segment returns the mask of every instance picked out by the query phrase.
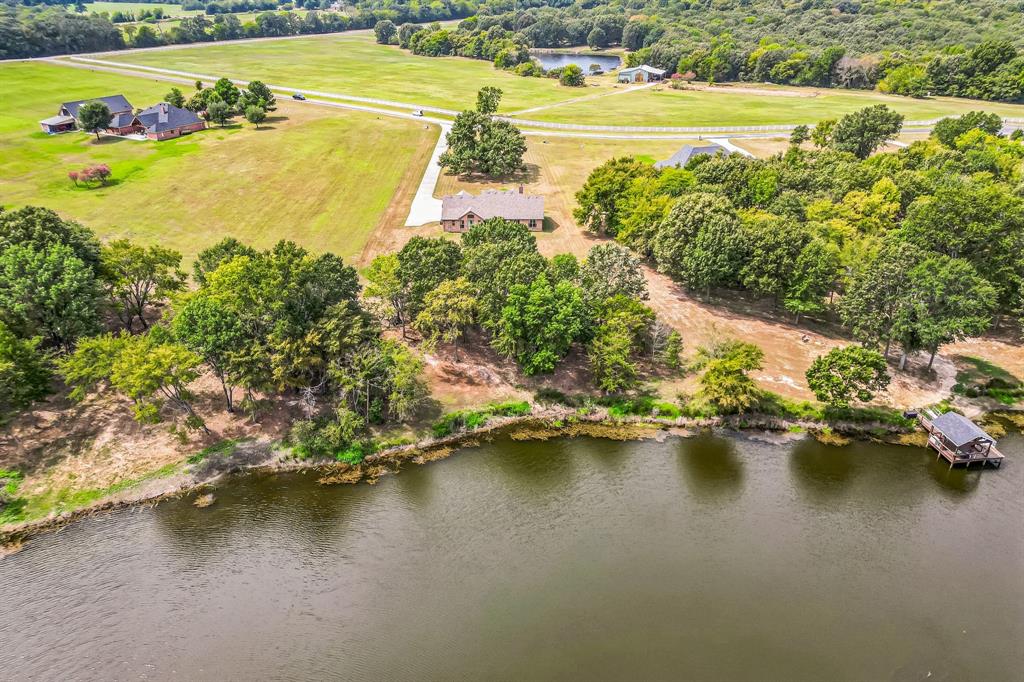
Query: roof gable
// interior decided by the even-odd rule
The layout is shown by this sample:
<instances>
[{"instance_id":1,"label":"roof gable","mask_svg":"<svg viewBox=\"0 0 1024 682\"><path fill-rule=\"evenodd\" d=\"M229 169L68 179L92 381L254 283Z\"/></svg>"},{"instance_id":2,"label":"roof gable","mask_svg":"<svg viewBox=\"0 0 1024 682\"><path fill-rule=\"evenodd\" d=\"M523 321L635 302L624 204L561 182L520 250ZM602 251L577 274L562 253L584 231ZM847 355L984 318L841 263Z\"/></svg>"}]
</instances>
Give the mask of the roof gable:
<instances>
[{"instance_id":1,"label":"roof gable","mask_svg":"<svg viewBox=\"0 0 1024 682\"><path fill-rule=\"evenodd\" d=\"M106 104L111 113L116 114L126 112L130 113L133 108L126 98L122 94L107 96L87 99L63 103L60 108L67 111L69 115L78 118L78 112L81 106L87 103L96 102L101 102Z\"/></svg>"},{"instance_id":2,"label":"roof gable","mask_svg":"<svg viewBox=\"0 0 1024 682\"><path fill-rule=\"evenodd\" d=\"M944 437L958 447L979 439L989 442L994 442L993 438L970 420L955 412L947 412L932 421L933 428L941 432Z\"/></svg>"},{"instance_id":3,"label":"roof gable","mask_svg":"<svg viewBox=\"0 0 1024 682\"><path fill-rule=\"evenodd\" d=\"M137 117L141 125L145 126L148 132L157 133L201 122L199 116L190 110L179 108L164 102L148 108L140 112Z\"/></svg>"},{"instance_id":4,"label":"roof gable","mask_svg":"<svg viewBox=\"0 0 1024 682\"><path fill-rule=\"evenodd\" d=\"M519 220L542 220L544 211L544 196L526 194L513 190L504 191L489 189L475 196L462 191L455 195L442 197L442 220L460 220L468 213L472 213L484 220L496 217Z\"/></svg>"},{"instance_id":5,"label":"roof gable","mask_svg":"<svg viewBox=\"0 0 1024 682\"><path fill-rule=\"evenodd\" d=\"M689 145L685 145L668 159L654 163L656 168L663 168L676 166L684 168L693 157L703 155L715 155L720 153L726 156L731 152L720 145L713 143L697 146Z\"/></svg>"}]
</instances>

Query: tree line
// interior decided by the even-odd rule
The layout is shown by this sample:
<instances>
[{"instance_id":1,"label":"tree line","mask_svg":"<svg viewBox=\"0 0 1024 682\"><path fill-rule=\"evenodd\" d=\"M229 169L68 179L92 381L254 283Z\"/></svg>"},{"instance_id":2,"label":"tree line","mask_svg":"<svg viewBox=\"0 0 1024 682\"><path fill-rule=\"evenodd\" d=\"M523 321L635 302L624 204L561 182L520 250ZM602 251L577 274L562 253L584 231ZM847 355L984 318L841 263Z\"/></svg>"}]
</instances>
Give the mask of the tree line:
<instances>
[{"instance_id":1,"label":"tree line","mask_svg":"<svg viewBox=\"0 0 1024 682\"><path fill-rule=\"evenodd\" d=\"M895 152L871 154L900 131L902 118L881 105L818 124L815 129L797 128L788 151L765 161L738 155L697 156L684 168L659 169L631 157L614 159L595 169L577 195L576 219L588 229L614 238L690 289L705 295L715 288L737 289L768 297L795 317L835 312L856 339L888 356L892 348L899 348L901 369L909 353L923 349L933 357L942 345L983 333L998 316L1021 316L1024 305L1024 203L1019 194L1024 144L999 136L999 117L978 113L940 122L931 138Z\"/></svg>"},{"instance_id":2,"label":"tree line","mask_svg":"<svg viewBox=\"0 0 1024 682\"><path fill-rule=\"evenodd\" d=\"M108 16L70 11L62 4L45 4L26 6L10 0L4 0L0 5L0 59L27 58L112 50L249 38L330 33L373 28L378 21L385 19L398 22L430 22L470 16L476 7L465 0L439 0L428 4L364 3L352 14L312 9L304 14L286 10L260 12L253 21L242 23L236 15L215 12L182 18L177 25L165 29L153 23L115 25Z\"/></svg>"}]
</instances>

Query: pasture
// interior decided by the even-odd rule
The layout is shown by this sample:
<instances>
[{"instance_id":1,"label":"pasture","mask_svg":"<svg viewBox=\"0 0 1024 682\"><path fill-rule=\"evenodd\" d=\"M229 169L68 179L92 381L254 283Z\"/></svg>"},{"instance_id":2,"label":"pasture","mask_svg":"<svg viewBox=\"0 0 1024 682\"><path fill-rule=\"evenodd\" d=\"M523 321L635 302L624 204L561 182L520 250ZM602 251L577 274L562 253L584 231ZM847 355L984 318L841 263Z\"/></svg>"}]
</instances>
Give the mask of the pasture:
<instances>
[{"instance_id":1,"label":"pasture","mask_svg":"<svg viewBox=\"0 0 1024 682\"><path fill-rule=\"evenodd\" d=\"M123 93L136 108L160 101L172 85L146 79L85 71L41 63L0 64L0 89L17 94L0 112L0 199L5 207L42 205L89 226L103 239L127 237L146 243L159 243L182 252L187 261L205 247L230 234L262 248L287 238L316 251L332 251L350 260L359 254L400 187L414 189L436 140L437 130L416 122L284 102L259 131L246 124L211 129L174 140L157 142L95 137L77 132L50 137L39 130L38 120L55 114L62 101ZM87 189L73 184L66 173L94 163L107 163L113 171L112 185Z\"/></svg>"},{"instance_id":2,"label":"pasture","mask_svg":"<svg viewBox=\"0 0 1024 682\"><path fill-rule=\"evenodd\" d=\"M811 123L827 118L839 117L870 105L884 104L901 113L909 120L925 120L977 110L984 110L1011 117L1024 117L1024 106L951 98L915 99L867 91L791 88L746 87L736 84L712 89L676 90L664 85L624 92L613 90L614 95L586 99L523 114L523 118L556 122L602 125L647 126L746 126Z\"/></svg>"},{"instance_id":3,"label":"pasture","mask_svg":"<svg viewBox=\"0 0 1024 682\"><path fill-rule=\"evenodd\" d=\"M594 92L597 88L580 89L561 86L554 79L526 78L496 69L490 62L456 57L426 57L413 55L395 46L377 45L371 35L343 33L283 40L272 40L238 44L204 44L166 50L136 51L101 57L113 61L246 80L257 79L291 88L324 91L456 109L472 108L477 92L482 86L496 86L505 91L500 110L510 111L563 101ZM611 89L607 84L599 89Z\"/></svg>"},{"instance_id":4,"label":"pasture","mask_svg":"<svg viewBox=\"0 0 1024 682\"><path fill-rule=\"evenodd\" d=\"M161 8L165 17L182 17L202 14L203 10L184 10L181 4L128 2L102 2L91 2L85 4L86 12L91 13L105 13L112 14L117 11L126 12L138 12L144 9L154 10Z\"/></svg>"}]
</instances>

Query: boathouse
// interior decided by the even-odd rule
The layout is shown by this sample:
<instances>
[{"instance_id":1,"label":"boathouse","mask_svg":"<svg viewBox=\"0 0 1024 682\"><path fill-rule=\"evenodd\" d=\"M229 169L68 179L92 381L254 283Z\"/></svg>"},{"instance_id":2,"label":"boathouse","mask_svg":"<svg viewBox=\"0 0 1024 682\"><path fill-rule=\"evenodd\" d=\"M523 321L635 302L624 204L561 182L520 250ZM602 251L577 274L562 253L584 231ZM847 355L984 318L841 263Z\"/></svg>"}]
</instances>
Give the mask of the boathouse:
<instances>
[{"instance_id":1,"label":"boathouse","mask_svg":"<svg viewBox=\"0 0 1024 682\"><path fill-rule=\"evenodd\" d=\"M1004 457L996 447L996 440L973 422L962 415L954 412L949 412L939 415L929 409L920 414L920 422L929 434L928 445L937 451L939 456L947 460L951 467L962 464L968 467L976 463L983 465L990 464L999 468Z\"/></svg>"}]
</instances>

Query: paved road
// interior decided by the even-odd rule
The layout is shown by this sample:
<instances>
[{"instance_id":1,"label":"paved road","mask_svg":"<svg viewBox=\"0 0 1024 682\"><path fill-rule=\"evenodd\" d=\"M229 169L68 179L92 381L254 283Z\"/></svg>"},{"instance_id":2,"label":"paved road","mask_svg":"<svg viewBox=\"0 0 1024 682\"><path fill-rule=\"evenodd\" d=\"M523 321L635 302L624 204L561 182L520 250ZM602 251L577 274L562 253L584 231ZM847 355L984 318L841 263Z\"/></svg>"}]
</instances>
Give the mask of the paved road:
<instances>
[{"instance_id":1,"label":"paved road","mask_svg":"<svg viewBox=\"0 0 1024 682\"><path fill-rule=\"evenodd\" d=\"M442 122L440 135L422 177L411 205L409 214L405 222L405 227L414 227L441 221L442 201L433 197L440 174L439 157L447 148L447 135L451 128L450 124Z\"/></svg>"}]
</instances>

